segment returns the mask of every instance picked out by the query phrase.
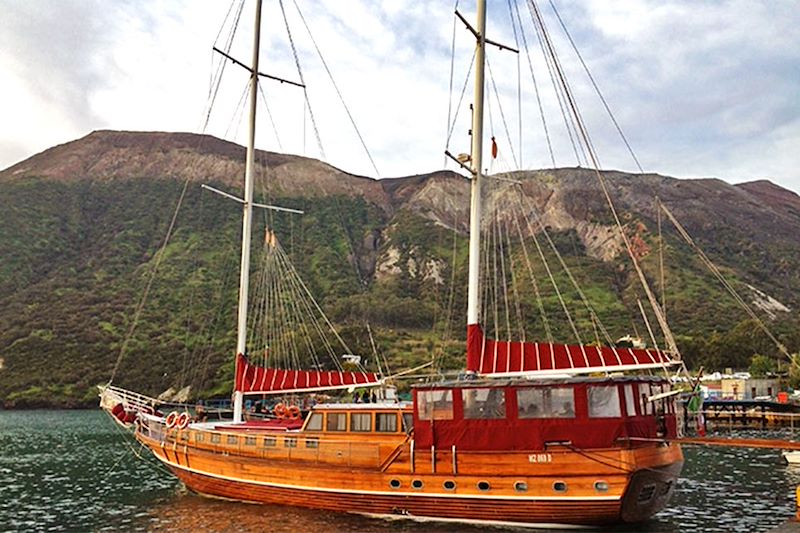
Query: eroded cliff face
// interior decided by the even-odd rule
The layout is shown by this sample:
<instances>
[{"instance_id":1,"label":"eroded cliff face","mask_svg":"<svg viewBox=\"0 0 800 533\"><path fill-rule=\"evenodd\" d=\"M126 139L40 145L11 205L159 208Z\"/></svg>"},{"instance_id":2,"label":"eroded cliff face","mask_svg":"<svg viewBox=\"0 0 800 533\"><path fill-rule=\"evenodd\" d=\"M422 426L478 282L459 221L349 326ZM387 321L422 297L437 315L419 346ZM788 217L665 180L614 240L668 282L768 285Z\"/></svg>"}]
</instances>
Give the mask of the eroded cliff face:
<instances>
[{"instance_id":1,"label":"eroded cliff face","mask_svg":"<svg viewBox=\"0 0 800 533\"><path fill-rule=\"evenodd\" d=\"M237 194L242 185L244 148L212 137L192 134L101 131L43 152L0 172L0 339L0 396L15 405L64 405L95 403L95 384L107 380L137 302L186 180L190 183L169 249L131 347L129 384L134 388L154 386L154 393L180 384L181 358L174 355L201 348L209 353L198 387L209 387L229 357L235 305L235 272L242 217L236 206L198 187L207 182ZM352 175L317 160L291 155L257 152L257 200L305 209L305 216L267 218L309 287L340 327L352 328L367 318L387 335L385 349L401 367L409 356L429 358L431 325L463 314L470 185L466 177L448 171L384 180ZM659 198L728 277L738 283L742 296L776 322L795 316L800 297L800 197L765 180L733 186L717 179L680 180L653 174L637 175L611 171L601 173L624 228L653 285L659 287L658 223L654 199ZM594 170L575 168L514 172L486 179L484 211L488 231L496 221L511 236L536 234L545 249L541 228L546 229L582 284L587 284L606 325L622 334L629 332L631 315L622 313L638 299L620 235ZM669 224L664 221L668 314L676 331L704 334L738 323L743 317ZM549 312L560 313L556 297L549 298Z\"/></svg>"}]
</instances>

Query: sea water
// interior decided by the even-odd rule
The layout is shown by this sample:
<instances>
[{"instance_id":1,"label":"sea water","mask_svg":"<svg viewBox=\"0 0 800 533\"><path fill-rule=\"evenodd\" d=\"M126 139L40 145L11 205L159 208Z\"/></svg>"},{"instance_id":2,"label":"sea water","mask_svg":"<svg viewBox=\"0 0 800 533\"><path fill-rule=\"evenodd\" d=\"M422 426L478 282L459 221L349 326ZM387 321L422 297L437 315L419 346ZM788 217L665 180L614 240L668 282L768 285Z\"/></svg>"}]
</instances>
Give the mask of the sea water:
<instances>
[{"instance_id":1,"label":"sea water","mask_svg":"<svg viewBox=\"0 0 800 533\"><path fill-rule=\"evenodd\" d=\"M190 493L101 411L0 411L0 531L123 531L136 530L245 532L250 531L354 531L363 532L480 531L480 529L444 524L386 521L345 514L273 505L256 505L204 498ZM616 529L623 531L766 531L787 521L795 513L795 489L800 483L800 468L786 465L778 450L684 447L686 465L670 507L645 524ZM742 437L792 438L790 431L737 433Z\"/></svg>"}]
</instances>

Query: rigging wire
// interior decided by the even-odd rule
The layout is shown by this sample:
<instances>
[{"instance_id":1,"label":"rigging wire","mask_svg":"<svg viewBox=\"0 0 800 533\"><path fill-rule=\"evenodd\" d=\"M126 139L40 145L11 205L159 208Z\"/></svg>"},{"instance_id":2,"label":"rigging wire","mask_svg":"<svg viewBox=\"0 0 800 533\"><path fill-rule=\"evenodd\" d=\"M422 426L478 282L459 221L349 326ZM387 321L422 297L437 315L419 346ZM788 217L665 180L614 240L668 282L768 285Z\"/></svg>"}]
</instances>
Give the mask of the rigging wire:
<instances>
[{"instance_id":1,"label":"rigging wire","mask_svg":"<svg viewBox=\"0 0 800 533\"><path fill-rule=\"evenodd\" d=\"M519 168L523 168L523 151L522 128L522 82L521 71L520 54L516 53L517 73L517 106L518 128L518 138L520 157L519 164ZM509 9L509 13L515 45L515 49L520 50L519 39L511 0L508 0L507 4Z\"/></svg>"},{"instance_id":2,"label":"rigging wire","mask_svg":"<svg viewBox=\"0 0 800 533\"><path fill-rule=\"evenodd\" d=\"M723 286L731 295L737 303L769 338L770 338L782 354L794 361L784 344L779 341L772 333L766 325L747 303L738 293L733 286L725 277L719 269L696 243L682 225L667 207L663 203L659 202L660 209L664 212L684 239L697 253L702 261Z\"/></svg>"},{"instance_id":3,"label":"rigging wire","mask_svg":"<svg viewBox=\"0 0 800 533\"><path fill-rule=\"evenodd\" d=\"M657 196L655 199L655 207L657 214L657 223L659 247L659 265L660 277L661 301L662 312L665 318L667 317L666 298L666 286L664 260L664 244L662 228L662 213L659 207L660 201Z\"/></svg>"},{"instance_id":4,"label":"rigging wire","mask_svg":"<svg viewBox=\"0 0 800 533\"><path fill-rule=\"evenodd\" d=\"M577 109L577 104L567 83L565 74L558 61L554 61L561 84L576 126L590 158L594 172L613 217L632 263L644 291L662 330L669 348L679 359L680 353L670 329L663 316L634 252L629 238L625 232L614 203L610 195L606 181L600 171L600 164L589 139L589 135L581 116ZM534 0L529 0L529 6L535 12L538 23L544 28L544 23L536 6ZM552 43L545 32L544 34L548 55L555 57L556 53Z\"/></svg>"},{"instance_id":5,"label":"rigging wire","mask_svg":"<svg viewBox=\"0 0 800 533\"><path fill-rule=\"evenodd\" d=\"M188 188L189 180L185 180L165 237L162 244L155 257L155 261L150 271L149 277L142 295L136 307L131 325L126 336L121 345L120 350L109 379L108 384L111 384L115 378L121 362L126 352L131 339L137 326L159 267L165 255L166 248L172 235L179 212Z\"/></svg>"},{"instance_id":6,"label":"rigging wire","mask_svg":"<svg viewBox=\"0 0 800 533\"><path fill-rule=\"evenodd\" d=\"M210 121L212 110L216 101L225 69L228 63L226 59L222 58L219 63L215 73L212 78L209 88L209 94L207 100L207 104L201 131L206 132ZM239 5L237 9L223 48L226 53L230 52L234 36L238 27L244 6L245 0L239 0ZM220 27L214 42L215 44L219 42L219 38L227 22L236 0L233 0ZM212 49L212 65L216 54Z\"/></svg>"},{"instance_id":7,"label":"rigging wire","mask_svg":"<svg viewBox=\"0 0 800 533\"><path fill-rule=\"evenodd\" d=\"M345 101L343 96L323 55L300 8L296 0L292 0L302 21L306 29L316 51L341 103L345 109L347 115L352 125L355 130L360 142L368 157L370 162L378 177L380 177L380 173L366 144L351 112Z\"/></svg>"},{"instance_id":8,"label":"rigging wire","mask_svg":"<svg viewBox=\"0 0 800 533\"><path fill-rule=\"evenodd\" d=\"M543 304L543 300L539 288L539 283L533 269L525 242L526 240L523 235L522 230L520 226L518 217L513 217L513 221L521 244L526 265L534 292L535 300L537 304L545 335L547 342L551 344L555 341L547 317Z\"/></svg>"},{"instance_id":9,"label":"rigging wire","mask_svg":"<svg viewBox=\"0 0 800 533\"><path fill-rule=\"evenodd\" d=\"M281 152L283 151L282 145L270 106L267 98L263 89L263 84L257 84L258 90L265 107L278 147Z\"/></svg>"},{"instance_id":10,"label":"rigging wire","mask_svg":"<svg viewBox=\"0 0 800 533\"><path fill-rule=\"evenodd\" d=\"M497 87L488 56L486 58L486 64L488 69L489 79L496 98L500 114L502 124L509 143L509 149L511 153L515 168L519 168L515 152L514 151L513 144L505 116Z\"/></svg>"},{"instance_id":11,"label":"rigging wire","mask_svg":"<svg viewBox=\"0 0 800 533\"><path fill-rule=\"evenodd\" d=\"M320 154L322 159L326 159L321 137L314 113L309 100L307 87L294 41L284 6L283 0L279 0L279 4L287 33L294 60L301 83L303 85L304 101L304 114L307 109L311 121ZM303 122L303 147L305 152L305 119Z\"/></svg>"},{"instance_id":12,"label":"rigging wire","mask_svg":"<svg viewBox=\"0 0 800 533\"><path fill-rule=\"evenodd\" d=\"M453 14L453 23L451 47L450 67L449 76L448 105L448 110L446 128L447 133L448 131L447 141L448 149L449 147L449 143L452 113L453 87L454 75L455 53L456 34L457 26L457 16ZM455 0L454 13L459 10L458 9L459 0ZM446 167L448 160L447 156L443 155L445 168Z\"/></svg>"},{"instance_id":13,"label":"rigging wire","mask_svg":"<svg viewBox=\"0 0 800 533\"><path fill-rule=\"evenodd\" d=\"M577 132L573 133L574 125L567 110L567 105L560 85L556 78L555 66L547 50L546 41L544 37L544 28L540 27L540 23L536 14L538 10L532 0L528 0L528 7L535 32L548 72L567 132L578 166L581 166L582 162L581 155L586 159L583 147L578 140Z\"/></svg>"},{"instance_id":14,"label":"rigging wire","mask_svg":"<svg viewBox=\"0 0 800 533\"><path fill-rule=\"evenodd\" d=\"M550 135L542 103L540 92L533 65L527 39L522 22L521 16L519 9L518 3L514 4L516 15L516 19L520 29L519 34L522 40L529 69L534 88L534 91L546 141L552 167L555 168L556 164Z\"/></svg>"},{"instance_id":15,"label":"rigging wire","mask_svg":"<svg viewBox=\"0 0 800 533\"><path fill-rule=\"evenodd\" d=\"M446 141L446 149L449 149L450 145L450 141L452 137L459 114L460 109L468 86L471 74L475 61L476 52L474 50L467 73L465 77L464 82L457 105L455 106L456 112L450 124Z\"/></svg>"},{"instance_id":16,"label":"rigging wire","mask_svg":"<svg viewBox=\"0 0 800 533\"><path fill-rule=\"evenodd\" d=\"M250 86L249 81L245 86L229 123L225 131L224 137L229 136L231 129L235 129L234 139L238 134L239 128L241 124L241 120L246 107L247 97L249 94Z\"/></svg>"},{"instance_id":17,"label":"rigging wire","mask_svg":"<svg viewBox=\"0 0 800 533\"><path fill-rule=\"evenodd\" d=\"M553 0L548 0L549 3L559 23L577 56L592 85L600 99L615 128L620 136L640 173L644 173L643 169L627 138L613 113L589 68L582 56L554 3Z\"/></svg>"}]
</instances>

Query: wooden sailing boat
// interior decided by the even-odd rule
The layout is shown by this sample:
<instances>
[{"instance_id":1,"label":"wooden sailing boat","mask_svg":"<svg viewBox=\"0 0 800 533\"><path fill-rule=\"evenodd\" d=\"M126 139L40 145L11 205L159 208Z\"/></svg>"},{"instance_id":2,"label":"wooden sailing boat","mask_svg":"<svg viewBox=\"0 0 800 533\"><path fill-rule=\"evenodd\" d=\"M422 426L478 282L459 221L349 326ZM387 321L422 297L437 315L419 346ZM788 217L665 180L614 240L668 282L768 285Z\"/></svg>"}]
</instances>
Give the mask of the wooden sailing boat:
<instances>
[{"instance_id":1,"label":"wooden sailing boat","mask_svg":"<svg viewBox=\"0 0 800 533\"><path fill-rule=\"evenodd\" d=\"M246 167L233 420L228 422L193 421L188 412L159 413L156 401L109 385L103 389L100 403L189 488L200 494L246 501L301 506L374 515L494 524L557 525L591 525L645 520L667 505L684 461L679 446L670 443L680 429L667 377L622 374L663 368L678 364L669 353L656 350L494 340L486 337L480 321L480 252L485 24L486 4L478 2L475 98L472 134L468 335L466 351L467 379L429 383L415 387L412 402L332 403L314 405L302 419L299 409L276 408L277 420L244 421L243 398L249 394L290 394L381 385L379 376L361 370L289 370L259 366L248 359L246 347L251 228L253 201L253 165L260 17L259 0L251 74L250 129Z\"/></svg>"}]
</instances>

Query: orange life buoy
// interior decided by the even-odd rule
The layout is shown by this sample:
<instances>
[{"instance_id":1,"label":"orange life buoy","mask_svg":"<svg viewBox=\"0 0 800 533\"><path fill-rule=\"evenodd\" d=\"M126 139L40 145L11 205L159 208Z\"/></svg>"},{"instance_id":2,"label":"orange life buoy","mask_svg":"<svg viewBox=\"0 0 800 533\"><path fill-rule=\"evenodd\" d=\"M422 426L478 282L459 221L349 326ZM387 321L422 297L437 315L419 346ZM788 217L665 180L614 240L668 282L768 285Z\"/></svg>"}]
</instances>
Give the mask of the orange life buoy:
<instances>
[{"instance_id":1,"label":"orange life buoy","mask_svg":"<svg viewBox=\"0 0 800 533\"><path fill-rule=\"evenodd\" d=\"M273 412L276 417L281 419L285 418L287 414L287 410L286 406L282 403L279 403L274 407Z\"/></svg>"},{"instance_id":2,"label":"orange life buoy","mask_svg":"<svg viewBox=\"0 0 800 533\"><path fill-rule=\"evenodd\" d=\"M176 411L172 411L167 415L165 423L167 428L173 428L175 425L179 416L179 415Z\"/></svg>"},{"instance_id":3,"label":"orange life buoy","mask_svg":"<svg viewBox=\"0 0 800 533\"><path fill-rule=\"evenodd\" d=\"M184 429L188 426L190 421L190 417L189 413L184 411L179 415L175 424L179 429Z\"/></svg>"},{"instance_id":4,"label":"orange life buoy","mask_svg":"<svg viewBox=\"0 0 800 533\"><path fill-rule=\"evenodd\" d=\"M292 420L296 420L300 418L301 411L299 407L295 405L293 405L288 408L288 418Z\"/></svg>"}]
</instances>

